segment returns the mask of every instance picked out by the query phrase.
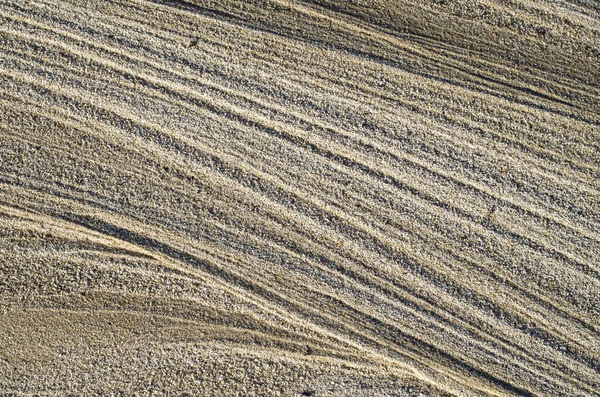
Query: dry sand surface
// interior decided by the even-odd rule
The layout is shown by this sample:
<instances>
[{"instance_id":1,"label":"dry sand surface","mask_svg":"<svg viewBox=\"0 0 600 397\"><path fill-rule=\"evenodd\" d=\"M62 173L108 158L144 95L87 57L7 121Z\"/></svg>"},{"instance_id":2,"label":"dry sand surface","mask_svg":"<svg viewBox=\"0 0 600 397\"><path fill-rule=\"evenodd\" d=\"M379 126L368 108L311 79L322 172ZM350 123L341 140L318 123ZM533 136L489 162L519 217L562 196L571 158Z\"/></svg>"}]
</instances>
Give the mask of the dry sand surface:
<instances>
[{"instance_id":1,"label":"dry sand surface","mask_svg":"<svg viewBox=\"0 0 600 397\"><path fill-rule=\"evenodd\" d=\"M600 4L593 0L0 0L0 396L600 396Z\"/></svg>"}]
</instances>

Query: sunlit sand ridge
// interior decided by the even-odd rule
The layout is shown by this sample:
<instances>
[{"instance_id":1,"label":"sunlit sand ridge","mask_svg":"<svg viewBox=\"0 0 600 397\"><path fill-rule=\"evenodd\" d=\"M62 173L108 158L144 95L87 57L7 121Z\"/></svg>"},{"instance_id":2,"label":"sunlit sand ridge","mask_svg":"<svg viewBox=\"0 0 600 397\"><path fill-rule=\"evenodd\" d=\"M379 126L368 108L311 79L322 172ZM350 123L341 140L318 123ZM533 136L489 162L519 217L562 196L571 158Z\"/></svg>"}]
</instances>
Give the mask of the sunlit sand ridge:
<instances>
[{"instance_id":1,"label":"sunlit sand ridge","mask_svg":"<svg viewBox=\"0 0 600 397\"><path fill-rule=\"evenodd\" d=\"M347 396L599 396L600 382L600 6L588 0L290 1L0 0L0 395Z\"/></svg>"}]
</instances>

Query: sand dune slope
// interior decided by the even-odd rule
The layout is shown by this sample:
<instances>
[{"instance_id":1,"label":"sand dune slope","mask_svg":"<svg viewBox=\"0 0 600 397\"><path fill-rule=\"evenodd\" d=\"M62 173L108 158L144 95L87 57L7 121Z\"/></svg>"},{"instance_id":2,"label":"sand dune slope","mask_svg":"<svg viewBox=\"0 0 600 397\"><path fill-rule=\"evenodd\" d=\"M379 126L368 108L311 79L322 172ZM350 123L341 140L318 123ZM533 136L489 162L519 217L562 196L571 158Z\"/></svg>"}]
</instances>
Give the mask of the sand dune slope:
<instances>
[{"instance_id":1,"label":"sand dune slope","mask_svg":"<svg viewBox=\"0 0 600 397\"><path fill-rule=\"evenodd\" d=\"M0 395L407 396L599 396L600 387L600 6L588 0L367 0L180 0L0 0Z\"/></svg>"}]
</instances>

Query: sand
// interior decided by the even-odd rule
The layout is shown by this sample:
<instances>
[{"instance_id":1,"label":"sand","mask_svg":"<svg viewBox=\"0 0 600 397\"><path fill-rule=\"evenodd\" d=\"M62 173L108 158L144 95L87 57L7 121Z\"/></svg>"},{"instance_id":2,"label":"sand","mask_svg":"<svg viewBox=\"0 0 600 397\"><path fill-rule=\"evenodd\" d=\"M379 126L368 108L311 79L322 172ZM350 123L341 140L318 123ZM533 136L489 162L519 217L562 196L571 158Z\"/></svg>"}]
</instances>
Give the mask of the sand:
<instances>
[{"instance_id":1,"label":"sand","mask_svg":"<svg viewBox=\"0 0 600 397\"><path fill-rule=\"evenodd\" d=\"M593 0L349 0L180 0L1 0L0 5L0 396L599 396L600 387L600 6Z\"/></svg>"}]
</instances>

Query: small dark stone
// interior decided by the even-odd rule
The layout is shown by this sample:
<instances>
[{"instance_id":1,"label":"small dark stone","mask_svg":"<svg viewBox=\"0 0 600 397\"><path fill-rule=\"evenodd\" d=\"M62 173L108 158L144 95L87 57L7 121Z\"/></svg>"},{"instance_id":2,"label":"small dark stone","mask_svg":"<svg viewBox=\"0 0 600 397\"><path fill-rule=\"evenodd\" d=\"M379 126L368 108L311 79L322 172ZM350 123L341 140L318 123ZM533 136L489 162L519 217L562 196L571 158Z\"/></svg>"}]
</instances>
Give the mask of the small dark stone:
<instances>
[{"instance_id":1,"label":"small dark stone","mask_svg":"<svg viewBox=\"0 0 600 397\"><path fill-rule=\"evenodd\" d=\"M314 396L316 392L313 390L306 390L302 392L302 396Z\"/></svg>"},{"instance_id":2,"label":"small dark stone","mask_svg":"<svg viewBox=\"0 0 600 397\"><path fill-rule=\"evenodd\" d=\"M188 45L189 48L194 47L198 45L198 40L191 40Z\"/></svg>"},{"instance_id":3,"label":"small dark stone","mask_svg":"<svg viewBox=\"0 0 600 397\"><path fill-rule=\"evenodd\" d=\"M499 309L494 307L492 310L493 315L498 319L502 320L503 318L503 314Z\"/></svg>"}]
</instances>

